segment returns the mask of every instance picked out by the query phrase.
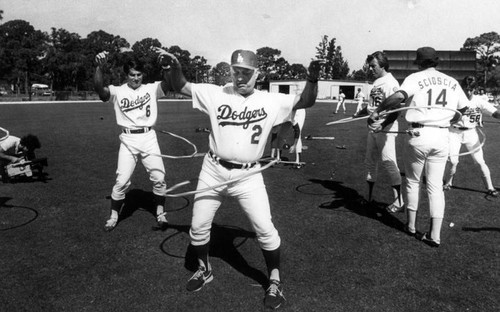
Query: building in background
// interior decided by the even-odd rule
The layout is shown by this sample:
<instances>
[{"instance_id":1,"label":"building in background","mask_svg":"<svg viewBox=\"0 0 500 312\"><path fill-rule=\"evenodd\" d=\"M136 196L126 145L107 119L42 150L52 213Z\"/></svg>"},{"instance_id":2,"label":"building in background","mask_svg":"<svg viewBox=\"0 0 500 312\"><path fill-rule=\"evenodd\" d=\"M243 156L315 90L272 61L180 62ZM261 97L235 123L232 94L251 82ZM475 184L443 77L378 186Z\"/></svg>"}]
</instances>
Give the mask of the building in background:
<instances>
[{"instance_id":1,"label":"building in background","mask_svg":"<svg viewBox=\"0 0 500 312\"><path fill-rule=\"evenodd\" d=\"M318 83L318 93L317 98L325 100L338 99L339 91L341 88L346 96L346 99L354 99L357 89L360 88L365 95L370 93L372 86L370 83L361 81L347 80L320 80ZM306 81L304 80L284 80L280 81L270 81L269 86L269 92L291 94L300 94L305 87Z\"/></svg>"},{"instance_id":2,"label":"building in background","mask_svg":"<svg viewBox=\"0 0 500 312\"><path fill-rule=\"evenodd\" d=\"M476 76L476 51L461 51L437 50L439 61L438 70L460 81L467 75L471 75ZM411 74L418 71L417 65L413 64L416 57L416 51L402 50L383 50L389 61L389 70L398 81L401 84L406 77Z\"/></svg>"}]
</instances>

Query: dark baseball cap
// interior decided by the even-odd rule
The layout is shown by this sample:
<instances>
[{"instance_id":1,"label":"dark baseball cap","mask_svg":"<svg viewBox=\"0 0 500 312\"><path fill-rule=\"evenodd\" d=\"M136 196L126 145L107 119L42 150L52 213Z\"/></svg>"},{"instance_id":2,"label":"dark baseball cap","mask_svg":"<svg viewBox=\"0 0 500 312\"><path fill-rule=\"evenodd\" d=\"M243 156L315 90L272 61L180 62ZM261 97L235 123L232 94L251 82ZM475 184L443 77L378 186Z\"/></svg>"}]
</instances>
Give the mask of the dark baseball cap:
<instances>
[{"instance_id":1,"label":"dark baseball cap","mask_svg":"<svg viewBox=\"0 0 500 312\"><path fill-rule=\"evenodd\" d=\"M440 59L439 58L435 49L431 47L422 47L417 49L416 54L416 58L414 62L414 64L420 64L425 61L432 61L436 62Z\"/></svg>"},{"instance_id":2,"label":"dark baseball cap","mask_svg":"<svg viewBox=\"0 0 500 312\"><path fill-rule=\"evenodd\" d=\"M255 69L258 67L257 62L257 57L255 53L251 51L247 50L241 50L241 49L233 52L231 58L231 66L244 67L244 68Z\"/></svg>"}]
</instances>

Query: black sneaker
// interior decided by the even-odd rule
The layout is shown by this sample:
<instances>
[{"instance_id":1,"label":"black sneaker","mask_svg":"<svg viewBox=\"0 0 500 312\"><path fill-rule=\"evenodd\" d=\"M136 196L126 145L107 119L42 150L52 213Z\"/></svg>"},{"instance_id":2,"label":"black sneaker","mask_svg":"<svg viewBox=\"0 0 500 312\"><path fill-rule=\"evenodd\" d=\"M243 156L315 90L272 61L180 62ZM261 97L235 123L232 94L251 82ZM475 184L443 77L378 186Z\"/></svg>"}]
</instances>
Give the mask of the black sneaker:
<instances>
[{"instance_id":1,"label":"black sneaker","mask_svg":"<svg viewBox=\"0 0 500 312\"><path fill-rule=\"evenodd\" d=\"M424 233L420 236L416 236L416 238L422 241L426 244L432 247L434 247L436 248L440 246L440 243L436 241L431 238L430 234L426 233Z\"/></svg>"},{"instance_id":2,"label":"black sneaker","mask_svg":"<svg viewBox=\"0 0 500 312\"><path fill-rule=\"evenodd\" d=\"M488 196L497 197L499 196L499 192L497 190L493 189L489 190L488 189L487 194Z\"/></svg>"},{"instance_id":3,"label":"black sneaker","mask_svg":"<svg viewBox=\"0 0 500 312\"><path fill-rule=\"evenodd\" d=\"M270 280L270 284L266 292L264 300L264 304L266 308L275 309L279 308L281 305L285 300L283 293L283 286L281 282L276 280Z\"/></svg>"},{"instance_id":4,"label":"black sneaker","mask_svg":"<svg viewBox=\"0 0 500 312\"><path fill-rule=\"evenodd\" d=\"M213 279L213 275L211 271L207 272L205 267L201 266L200 266L196 272L189 280L187 284L186 289L191 292L194 292L199 290L206 284L212 281Z\"/></svg>"}]
</instances>

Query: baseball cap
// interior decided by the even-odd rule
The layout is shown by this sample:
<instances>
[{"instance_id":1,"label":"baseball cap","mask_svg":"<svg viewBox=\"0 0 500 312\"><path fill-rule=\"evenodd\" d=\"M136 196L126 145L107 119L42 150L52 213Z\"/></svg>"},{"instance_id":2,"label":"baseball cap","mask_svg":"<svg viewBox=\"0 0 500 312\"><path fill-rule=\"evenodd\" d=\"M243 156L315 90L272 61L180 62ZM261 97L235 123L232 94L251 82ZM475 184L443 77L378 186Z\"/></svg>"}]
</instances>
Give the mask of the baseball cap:
<instances>
[{"instance_id":1,"label":"baseball cap","mask_svg":"<svg viewBox=\"0 0 500 312\"><path fill-rule=\"evenodd\" d=\"M247 50L241 50L241 49L233 52L231 58L231 66L235 66L247 68L251 69L255 69L258 67L257 62L257 58L255 53L251 51Z\"/></svg>"},{"instance_id":2,"label":"baseball cap","mask_svg":"<svg viewBox=\"0 0 500 312\"><path fill-rule=\"evenodd\" d=\"M431 47L422 47L417 49L416 54L416 58L414 62L414 64L420 64L423 62L428 60L438 62L439 58L435 49Z\"/></svg>"}]
</instances>

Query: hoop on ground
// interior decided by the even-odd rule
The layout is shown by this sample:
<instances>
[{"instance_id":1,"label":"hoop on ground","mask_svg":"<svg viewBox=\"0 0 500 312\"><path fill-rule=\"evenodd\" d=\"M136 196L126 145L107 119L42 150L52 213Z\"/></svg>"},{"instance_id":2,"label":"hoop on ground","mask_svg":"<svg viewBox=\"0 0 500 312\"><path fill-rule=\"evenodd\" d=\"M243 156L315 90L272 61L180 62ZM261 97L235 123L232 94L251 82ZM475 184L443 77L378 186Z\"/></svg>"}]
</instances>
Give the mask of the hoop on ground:
<instances>
[{"instance_id":1,"label":"hoop on ground","mask_svg":"<svg viewBox=\"0 0 500 312\"><path fill-rule=\"evenodd\" d=\"M170 135L174 137L182 140L186 142L193 147L194 151L192 154L188 155L182 155L178 156L162 154L144 152L139 149L134 147L127 144L120 138L121 143L123 144L130 150L134 149L136 151L140 153L147 154L152 156L156 156L164 158L175 159L181 159L199 157L203 156L207 153L198 153L197 146L185 138L179 135L166 131L162 130L158 130L158 132Z\"/></svg>"},{"instance_id":2,"label":"hoop on ground","mask_svg":"<svg viewBox=\"0 0 500 312\"><path fill-rule=\"evenodd\" d=\"M202 193L206 191L218 188L238 181L246 178L253 175L261 172L279 162L279 160L274 160L263 166L259 168L252 170L245 174L236 178L214 185L201 189L197 190L174 194L170 194L168 193L180 187L192 183L189 181L184 181L173 186L166 190L164 196L169 197L179 197L196 194L198 193Z\"/></svg>"}]
</instances>

